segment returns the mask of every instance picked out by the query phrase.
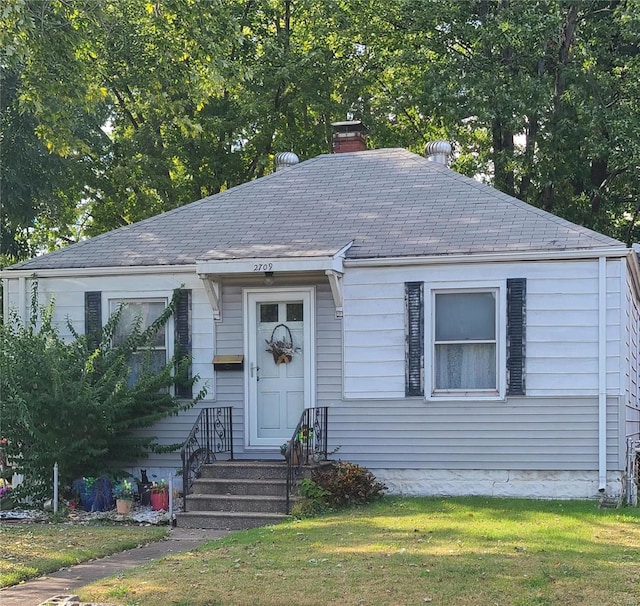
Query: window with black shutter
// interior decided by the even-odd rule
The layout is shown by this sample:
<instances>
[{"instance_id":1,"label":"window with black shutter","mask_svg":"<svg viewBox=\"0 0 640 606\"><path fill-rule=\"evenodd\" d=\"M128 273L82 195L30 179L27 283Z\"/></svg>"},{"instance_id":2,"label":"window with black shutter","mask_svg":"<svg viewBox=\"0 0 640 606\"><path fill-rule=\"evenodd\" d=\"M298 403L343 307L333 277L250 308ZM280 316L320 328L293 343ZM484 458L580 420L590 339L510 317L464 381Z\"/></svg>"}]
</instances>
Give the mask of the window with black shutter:
<instances>
[{"instance_id":1,"label":"window with black shutter","mask_svg":"<svg viewBox=\"0 0 640 606\"><path fill-rule=\"evenodd\" d=\"M113 336L115 346L123 342L129 334L134 323L139 322L142 329L147 328L163 313L167 305L167 299L137 298L113 299L108 300L110 314L114 313L120 306L124 305L119 324ZM191 356L191 318L192 296L191 290L183 289L174 314L174 351L176 359ZM134 384L142 367L143 355L151 359L152 366L159 370L167 364L169 354L168 345L168 330L165 325L165 329L157 334L151 346L134 354L131 360L130 384ZM98 291L85 292L85 333L89 339L90 346L96 348L100 343L102 327L102 293ZM188 380L181 384L176 384L176 395L180 397L192 398L191 367L189 367Z\"/></svg>"},{"instance_id":2,"label":"window with black shutter","mask_svg":"<svg viewBox=\"0 0 640 606\"><path fill-rule=\"evenodd\" d=\"M99 291L93 291L89 292L85 292L85 334L87 336L90 349L94 350L100 345L102 326L102 293Z\"/></svg>"},{"instance_id":3,"label":"window with black shutter","mask_svg":"<svg viewBox=\"0 0 640 606\"><path fill-rule=\"evenodd\" d=\"M406 368L405 389L406 396L417 396L424 395L424 286L422 282L410 282L405 284L405 314L406 330L405 363Z\"/></svg>"},{"instance_id":4,"label":"window with black shutter","mask_svg":"<svg viewBox=\"0 0 640 606\"><path fill-rule=\"evenodd\" d=\"M526 282L525 278L507 279L507 395L525 395L525 356Z\"/></svg>"},{"instance_id":5,"label":"window with black shutter","mask_svg":"<svg viewBox=\"0 0 640 606\"><path fill-rule=\"evenodd\" d=\"M177 360L186 357L190 357L192 349L191 334L191 313L192 299L191 290L182 290L180 298L178 302L175 314L174 334L175 344L175 356ZM192 384L189 382L176 384L176 396L187 398L192 398ZM189 368L189 379L191 378L191 368Z\"/></svg>"},{"instance_id":6,"label":"window with black shutter","mask_svg":"<svg viewBox=\"0 0 640 606\"><path fill-rule=\"evenodd\" d=\"M429 337L427 353L428 369L424 372L425 390L430 398L454 398L499 397L525 395L526 278L511 278L502 283L496 281L485 286L477 282L461 283L453 287L449 284L432 284L427 305L430 315L426 333ZM407 395L417 387L417 356L412 356L411 342L417 350L418 344L415 333L417 322L422 320L418 315L418 302L410 303L412 286L415 299L423 296L415 284L409 282L406 286L407 311ZM416 388L410 395L419 394Z\"/></svg>"}]
</instances>

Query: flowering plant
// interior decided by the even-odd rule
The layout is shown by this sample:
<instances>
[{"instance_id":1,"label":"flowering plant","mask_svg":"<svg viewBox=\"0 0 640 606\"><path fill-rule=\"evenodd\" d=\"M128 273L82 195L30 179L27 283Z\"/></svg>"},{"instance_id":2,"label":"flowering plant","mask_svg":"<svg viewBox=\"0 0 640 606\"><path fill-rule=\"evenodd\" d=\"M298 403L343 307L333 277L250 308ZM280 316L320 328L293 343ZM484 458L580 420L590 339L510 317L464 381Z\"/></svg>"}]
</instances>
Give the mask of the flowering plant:
<instances>
[{"instance_id":1,"label":"flowering plant","mask_svg":"<svg viewBox=\"0 0 640 606\"><path fill-rule=\"evenodd\" d=\"M161 480L152 482L151 491L154 492L164 492L168 490L168 485L166 481L167 480L162 479Z\"/></svg>"},{"instance_id":2,"label":"flowering plant","mask_svg":"<svg viewBox=\"0 0 640 606\"><path fill-rule=\"evenodd\" d=\"M313 428L305 424L300 427L298 432L297 437L299 441L305 444L311 439L313 438Z\"/></svg>"},{"instance_id":3,"label":"flowering plant","mask_svg":"<svg viewBox=\"0 0 640 606\"><path fill-rule=\"evenodd\" d=\"M7 460L5 448L8 444L8 439L5 437L0 437L0 469L4 469L7 464Z\"/></svg>"},{"instance_id":4,"label":"flowering plant","mask_svg":"<svg viewBox=\"0 0 640 606\"><path fill-rule=\"evenodd\" d=\"M4 478L0 478L0 499L1 499L7 495L12 489L12 487L10 483L5 479Z\"/></svg>"},{"instance_id":5,"label":"flowering plant","mask_svg":"<svg viewBox=\"0 0 640 606\"><path fill-rule=\"evenodd\" d=\"M123 480L123 481L115 485L113 492L115 498L125 500L133 500L135 496L136 492L133 485L131 481L127 480Z\"/></svg>"}]
</instances>

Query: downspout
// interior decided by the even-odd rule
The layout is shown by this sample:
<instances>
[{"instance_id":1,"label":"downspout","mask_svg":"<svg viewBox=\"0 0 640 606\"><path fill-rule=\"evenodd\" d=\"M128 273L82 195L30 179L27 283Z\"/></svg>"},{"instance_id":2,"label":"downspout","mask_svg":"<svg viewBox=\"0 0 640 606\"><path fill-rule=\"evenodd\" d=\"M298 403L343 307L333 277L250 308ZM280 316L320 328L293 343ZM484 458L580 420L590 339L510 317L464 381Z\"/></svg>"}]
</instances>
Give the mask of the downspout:
<instances>
[{"instance_id":1,"label":"downspout","mask_svg":"<svg viewBox=\"0 0 640 606\"><path fill-rule=\"evenodd\" d=\"M598 329L599 333L598 346L598 384L599 388L598 407L598 466L599 492L605 493L607 482L606 451L606 410L607 406L606 363L606 340L607 336L606 315L607 296L606 285L606 267L607 259L602 255L598 260L598 278L599 282L598 295Z\"/></svg>"},{"instance_id":2,"label":"downspout","mask_svg":"<svg viewBox=\"0 0 640 606\"><path fill-rule=\"evenodd\" d=\"M3 312L3 322L6 323L8 322L9 311L8 290L9 280L5 278L2 281L3 290L2 288Z\"/></svg>"},{"instance_id":3,"label":"downspout","mask_svg":"<svg viewBox=\"0 0 640 606\"><path fill-rule=\"evenodd\" d=\"M28 318L27 297L27 292L26 277L21 275L18 279L18 312L20 320L25 326Z\"/></svg>"}]
</instances>

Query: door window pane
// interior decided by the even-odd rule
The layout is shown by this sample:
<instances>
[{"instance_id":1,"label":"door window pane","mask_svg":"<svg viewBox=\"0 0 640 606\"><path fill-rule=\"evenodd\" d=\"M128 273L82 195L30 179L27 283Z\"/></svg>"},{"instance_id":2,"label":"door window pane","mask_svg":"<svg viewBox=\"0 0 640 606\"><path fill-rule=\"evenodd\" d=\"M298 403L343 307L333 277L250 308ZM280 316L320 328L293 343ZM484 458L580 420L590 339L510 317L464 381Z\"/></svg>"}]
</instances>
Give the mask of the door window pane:
<instances>
[{"instance_id":1,"label":"door window pane","mask_svg":"<svg viewBox=\"0 0 640 606\"><path fill-rule=\"evenodd\" d=\"M260 321L264 323L269 322L279 322L278 309L279 307L277 303L264 303L260 305Z\"/></svg>"},{"instance_id":2,"label":"door window pane","mask_svg":"<svg viewBox=\"0 0 640 606\"><path fill-rule=\"evenodd\" d=\"M303 306L302 302L298 303L287 303L286 308L286 320L290 322L297 321L303 321Z\"/></svg>"}]
</instances>

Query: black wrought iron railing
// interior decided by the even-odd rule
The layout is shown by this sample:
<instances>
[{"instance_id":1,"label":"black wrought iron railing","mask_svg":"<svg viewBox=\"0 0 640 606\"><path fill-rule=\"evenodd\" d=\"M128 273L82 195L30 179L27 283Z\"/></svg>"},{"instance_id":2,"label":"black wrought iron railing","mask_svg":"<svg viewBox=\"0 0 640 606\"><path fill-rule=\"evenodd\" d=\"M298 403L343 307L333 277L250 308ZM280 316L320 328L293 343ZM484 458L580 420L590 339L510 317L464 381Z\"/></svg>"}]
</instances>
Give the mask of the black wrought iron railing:
<instances>
[{"instance_id":1,"label":"black wrought iron railing","mask_svg":"<svg viewBox=\"0 0 640 606\"><path fill-rule=\"evenodd\" d=\"M187 512L187 501L193 482L199 475L203 465L214 461L221 456L226 454L228 459L233 460L232 407L214 407L202 409L181 451L181 455L183 479L183 509Z\"/></svg>"},{"instance_id":2,"label":"black wrought iron railing","mask_svg":"<svg viewBox=\"0 0 640 606\"><path fill-rule=\"evenodd\" d=\"M286 491L287 497L287 511L290 511L290 501L292 493L305 467L311 464L327 460L328 407L318 407L316 408L308 408L303 411L286 449L287 473Z\"/></svg>"}]
</instances>

